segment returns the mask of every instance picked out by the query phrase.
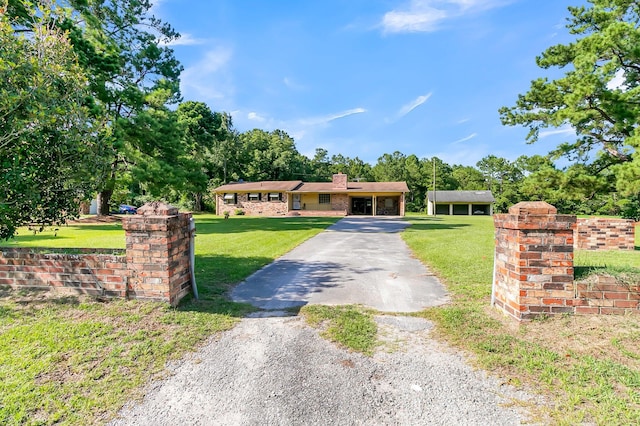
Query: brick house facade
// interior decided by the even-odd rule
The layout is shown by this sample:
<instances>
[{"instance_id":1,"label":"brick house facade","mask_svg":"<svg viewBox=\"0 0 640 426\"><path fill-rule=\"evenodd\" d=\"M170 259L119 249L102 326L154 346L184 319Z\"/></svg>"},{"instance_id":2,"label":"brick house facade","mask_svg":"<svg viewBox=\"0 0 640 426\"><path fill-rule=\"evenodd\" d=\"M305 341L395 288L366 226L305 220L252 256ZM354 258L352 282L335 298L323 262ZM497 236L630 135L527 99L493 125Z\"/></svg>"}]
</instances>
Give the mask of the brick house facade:
<instances>
[{"instance_id":1,"label":"brick house facade","mask_svg":"<svg viewBox=\"0 0 640 426\"><path fill-rule=\"evenodd\" d=\"M347 174L334 174L331 182L275 181L251 182L236 182L220 186L214 190L216 197L216 214L221 215L227 213L232 215L242 211L242 214L262 216L307 216L386 215L403 216L405 212L405 194L409 191L405 182L349 182Z\"/></svg>"}]
</instances>

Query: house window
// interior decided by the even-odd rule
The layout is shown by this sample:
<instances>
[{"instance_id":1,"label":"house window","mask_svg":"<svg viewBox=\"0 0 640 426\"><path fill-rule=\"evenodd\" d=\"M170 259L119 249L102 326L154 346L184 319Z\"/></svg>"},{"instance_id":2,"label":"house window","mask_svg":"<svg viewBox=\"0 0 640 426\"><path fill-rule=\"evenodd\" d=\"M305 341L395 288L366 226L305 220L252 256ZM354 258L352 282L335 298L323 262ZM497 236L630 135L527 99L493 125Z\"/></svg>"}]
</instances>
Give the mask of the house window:
<instances>
[{"instance_id":1,"label":"house window","mask_svg":"<svg viewBox=\"0 0 640 426\"><path fill-rule=\"evenodd\" d=\"M282 193L269 193L268 198L269 196L269 201L281 201L282 199Z\"/></svg>"},{"instance_id":2,"label":"house window","mask_svg":"<svg viewBox=\"0 0 640 426\"><path fill-rule=\"evenodd\" d=\"M248 201L260 201L261 199L261 193L249 193L248 199L250 200Z\"/></svg>"},{"instance_id":3,"label":"house window","mask_svg":"<svg viewBox=\"0 0 640 426\"><path fill-rule=\"evenodd\" d=\"M331 195L329 194L319 194L319 204L330 204L331 202Z\"/></svg>"},{"instance_id":4,"label":"house window","mask_svg":"<svg viewBox=\"0 0 640 426\"><path fill-rule=\"evenodd\" d=\"M235 193L227 193L223 195L224 204L237 204L237 194Z\"/></svg>"}]
</instances>

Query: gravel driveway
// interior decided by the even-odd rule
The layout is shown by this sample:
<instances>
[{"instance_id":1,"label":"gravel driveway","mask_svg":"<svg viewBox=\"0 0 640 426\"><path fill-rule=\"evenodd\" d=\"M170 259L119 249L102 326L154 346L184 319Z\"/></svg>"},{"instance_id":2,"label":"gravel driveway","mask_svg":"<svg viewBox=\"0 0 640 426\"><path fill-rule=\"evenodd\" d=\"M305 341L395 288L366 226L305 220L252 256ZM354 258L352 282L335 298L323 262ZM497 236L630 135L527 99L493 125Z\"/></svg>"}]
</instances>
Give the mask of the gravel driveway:
<instances>
[{"instance_id":1,"label":"gravel driveway","mask_svg":"<svg viewBox=\"0 0 640 426\"><path fill-rule=\"evenodd\" d=\"M285 314L278 309L310 303L344 304L361 303L383 311L414 311L446 301L445 289L420 262L413 258L398 233L408 225L400 219L346 218L262 270L237 287L232 297L272 311L262 318L245 318L233 329L214 338L199 350L171 368L171 376L150 386L142 403L129 403L112 425L500 425L519 425L524 419L515 407L528 397L469 367L461 355L429 338L431 323L423 319L399 316L376 317L382 342L372 357L346 351L323 339L299 317L268 317Z\"/></svg>"},{"instance_id":2,"label":"gravel driveway","mask_svg":"<svg viewBox=\"0 0 640 426\"><path fill-rule=\"evenodd\" d=\"M371 358L346 351L324 340L299 317L243 319L239 325L215 339L171 369L173 375L167 379L153 384L141 404L128 406L112 425L431 425L519 425L524 419L515 407L527 396L469 367L461 356L429 338L430 323L419 318L386 316L377 318L385 342Z\"/></svg>"}]
</instances>

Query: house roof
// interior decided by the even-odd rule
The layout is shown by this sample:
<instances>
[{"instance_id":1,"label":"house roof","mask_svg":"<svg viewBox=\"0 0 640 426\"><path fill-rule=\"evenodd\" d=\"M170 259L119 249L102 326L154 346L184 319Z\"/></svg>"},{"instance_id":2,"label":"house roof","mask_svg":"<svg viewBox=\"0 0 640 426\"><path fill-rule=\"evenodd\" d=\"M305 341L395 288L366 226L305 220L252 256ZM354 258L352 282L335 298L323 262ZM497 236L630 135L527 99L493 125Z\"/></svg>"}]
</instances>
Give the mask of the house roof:
<instances>
[{"instance_id":1,"label":"house roof","mask_svg":"<svg viewBox=\"0 0 640 426\"><path fill-rule=\"evenodd\" d=\"M287 192L292 191L301 185L303 181L297 180L299 181L272 181L250 182L235 182L223 185L213 190L218 193L231 192Z\"/></svg>"},{"instance_id":2,"label":"house roof","mask_svg":"<svg viewBox=\"0 0 640 426\"><path fill-rule=\"evenodd\" d=\"M493 196L491 191L486 190L482 191L435 191L435 199L436 203L457 203L455 202L464 203L491 203L495 202L495 198ZM428 201L433 202L434 191L428 191L427 195Z\"/></svg>"},{"instance_id":3,"label":"house roof","mask_svg":"<svg viewBox=\"0 0 640 426\"><path fill-rule=\"evenodd\" d=\"M260 182L240 182L223 185L215 189L215 193L236 192L284 192L307 193L365 193L369 192L386 193L404 193L409 192L406 182L347 182L347 190L338 188L331 182L312 182L292 181L264 181Z\"/></svg>"},{"instance_id":4,"label":"house roof","mask_svg":"<svg viewBox=\"0 0 640 426\"><path fill-rule=\"evenodd\" d=\"M409 192L406 182L347 182L347 189L336 188L332 182L321 183L313 182L307 183L305 182L293 192L307 192L338 193L362 193L375 192L379 193L384 192L391 193L395 193L399 192L404 193Z\"/></svg>"}]
</instances>

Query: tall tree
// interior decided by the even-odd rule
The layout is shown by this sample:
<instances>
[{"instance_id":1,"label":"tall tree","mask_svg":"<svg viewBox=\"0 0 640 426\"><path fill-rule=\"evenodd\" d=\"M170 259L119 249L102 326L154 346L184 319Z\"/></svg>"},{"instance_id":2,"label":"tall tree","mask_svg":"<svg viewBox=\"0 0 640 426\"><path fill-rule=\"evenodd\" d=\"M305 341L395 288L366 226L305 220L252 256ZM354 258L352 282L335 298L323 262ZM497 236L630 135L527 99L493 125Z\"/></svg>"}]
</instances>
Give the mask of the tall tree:
<instances>
[{"instance_id":1,"label":"tall tree","mask_svg":"<svg viewBox=\"0 0 640 426\"><path fill-rule=\"evenodd\" d=\"M521 201L518 185L523 177L522 172L510 161L504 158L493 155L489 155L480 160L476 165L485 178L487 183L488 189L491 190L496 200L496 210L500 212L504 212L512 205Z\"/></svg>"},{"instance_id":2,"label":"tall tree","mask_svg":"<svg viewBox=\"0 0 640 426\"><path fill-rule=\"evenodd\" d=\"M370 164L365 162L358 157L351 158L339 154L331 156L331 174L340 173L346 173L351 181L370 181L373 179L372 172L372 168Z\"/></svg>"},{"instance_id":3,"label":"tall tree","mask_svg":"<svg viewBox=\"0 0 640 426\"><path fill-rule=\"evenodd\" d=\"M311 169L311 174L305 180L322 182L323 181L330 181L332 173L331 172L331 161L328 154L327 150L323 148L316 148L314 157L310 160L309 165Z\"/></svg>"},{"instance_id":4,"label":"tall tree","mask_svg":"<svg viewBox=\"0 0 640 426\"><path fill-rule=\"evenodd\" d=\"M452 178L456 181L457 185L456 189L463 190L482 190L487 189L487 184L483 175L479 170L471 166L454 165L452 168Z\"/></svg>"},{"instance_id":5,"label":"tall tree","mask_svg":"<svg viewBox=\"0 0 640 426\"><path fill-rule=\"evenodd\" d=\"M532 82L528 92L519 96L515 106L500 108L501 121L506 125L524 125L530 129L527 139L530 143L537 141L542 130L551 127L569 126L577 136L561 144L553 153L558 156L564 155L573 161L593 165L587 171L594 174L610 168L616 171L618 188L627 193L640 193L640 135L638 127L640 116L640 32L640 5L635 0L589 0L590 6L570 7L567 29L578 38L573 43L551 46L536 59L538 65L544 69L556 67L565 70L563 77L553 80L540 78Z\"/></svg>"},{"instance_id":6,"label":"tall tree","mask_svg":"<svg viewBox=\"0 0 640 426\"><path fill-rule=\"evenodd\" d=\"M192 194L195 212L204 210L203 195L207 190L209 179L213 178L213 152L216 142L216 133L221 125L216 122L216 117L207 105L201 102L187 101L178 106L177 113L181 134L181 139L184 151L183 161L187 174L187 181L186 190Z\"/></svg>"},{"instance_id":7,"label":"tall tree","mask_svg":"<svg viewBox=\"0 0 640 426\"><path fill-rule=\"evenodd\" d=\"M386 153L379 157L377 163L374 165L372 170L374 179L379 182L384 181L406 181L405 169L406 155L398 151L396 151L391 154Z\"/></svg>"},{"instance_id":8,"label":"tall tree","mask_svg":"<svg viewBox=\"0 0 640 426\"><path fill-rule=\"evenodd\" d=\"M110 200L120 174L126 171L143 178L149 175L149 171L160 171L153 174L154 179L168 179L164 182L142 182L154 186L175 183L177 169L169 170L165 160L176 153L175 130L168 127L177 124L174 116L166 110L167 106L179 102L179 75L182 69L167 44L179 36L170 26L149 14L151 0L58 0L45 3L53 5L51 19L60 28L67 31L70 41L89 80L90 97L85 100L95 119L104 120L108 125L100 135L102 141L109 147L110 163L103 173L102 184L99 188L99 213L108 214ZM21 30L28 30L26 14L37 2L26 0L11 0L8 12L12 14L13 25ZM152 164L154 158L158 158L160 163Z\"/></svg>"},{"instance_id":9,"label":"tall tree","mask_svg":"<svg viewBox=\"0 0 640 426\"><path fill-rule=\"evenodd\" d=\"M269 132L258 129L254 129L243 133L239 137L244 152L242 162L244 168L240 176L249 181L271 180L275 181L292 179L299 174L302 158L295 146L294 140L285 132L281 130L276 130Z\"/></svg>"},{"instance_id":10,"label":"tall tree","mask_svg":"<svg viewBox=\"0 0 640 426\"><path fill-rule=\"evenodd\" d=\"M77 215L79 201L83 199L91 185L95 185L92 171L101 169L100 146L94 134L100 131L99 123L90 120L88 110L82 105L87 93L87 81L65 33L57 28L58 21L53 10L45 5L19 10L22 24L18 33L9 13L0 14L0 178L3 183L0 187L0 239L13 236L18 225L35 222L45 225L58 223ZM7 10L7 3L0 0L0 9Z\"/></svg>"}]
</instances>

